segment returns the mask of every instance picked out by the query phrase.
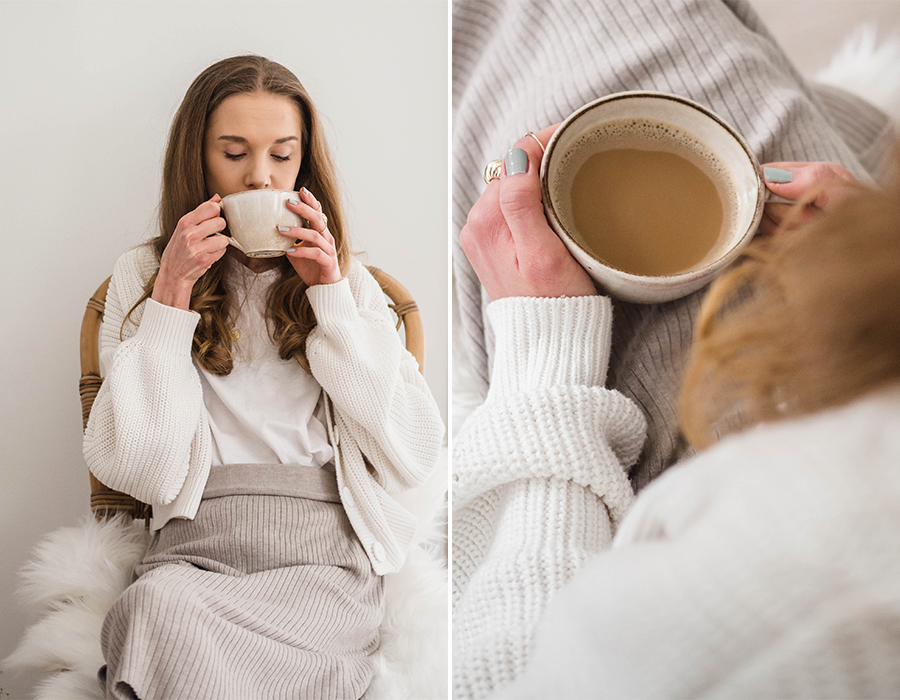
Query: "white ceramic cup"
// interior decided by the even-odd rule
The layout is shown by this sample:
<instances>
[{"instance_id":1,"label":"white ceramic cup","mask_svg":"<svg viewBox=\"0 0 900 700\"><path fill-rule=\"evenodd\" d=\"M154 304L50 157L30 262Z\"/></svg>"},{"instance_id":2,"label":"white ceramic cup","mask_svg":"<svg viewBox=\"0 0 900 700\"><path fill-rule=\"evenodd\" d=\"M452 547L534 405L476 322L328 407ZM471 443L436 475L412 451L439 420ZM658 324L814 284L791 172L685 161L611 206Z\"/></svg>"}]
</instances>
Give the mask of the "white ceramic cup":
<instances>
[{"instance_id":1,"label":"white ceramic cup","mask_svg":"<svg viewBox=\"0 0 900 700\"><path fill-rule=\"evenodd\" d=\"M739 256L757 230L767 198L767 191L760 176L760 164L749 146L736 130L708 109L697 103L682 97L658 92L626 92L609 95L585 105L567 118L552 136L546 147L541 166L542 195L547 220L572 254L604 292L624 301L643 303L665 302L682 297L704 286ZM617 147L612 141L605 145L606 134L623 120L659 122L674 127L671 133L693 137L715 158L731 180L729 201L723 201L723 207L730 207L731 216L727 217L716 243L703 259L691 267L675 274L660 276L645 276L624 272L603 262L585 245L571 225L566 226L562 197L566 196L560 185L560 172L572 167L573 155L586 159L590 154ZM653 150L666 150L665 143L656 142Z\"/></svg>"},{"instance_id":2,"label":"white ceramic cup","mask_svg":"<svg viewBox=\"0 0 900 700\"><path fill-rule=\"evenodd\" d=\"M287 208L286 203L289 198L300 199L297 192L282 190L262 189L244 191L228 195L222 199L221 204L231 243L250 258L263 258L281 256L294 245L295 240L278 233L277 226L303 226L303 219L297 214Z\"/></svg>"}]
</instances>

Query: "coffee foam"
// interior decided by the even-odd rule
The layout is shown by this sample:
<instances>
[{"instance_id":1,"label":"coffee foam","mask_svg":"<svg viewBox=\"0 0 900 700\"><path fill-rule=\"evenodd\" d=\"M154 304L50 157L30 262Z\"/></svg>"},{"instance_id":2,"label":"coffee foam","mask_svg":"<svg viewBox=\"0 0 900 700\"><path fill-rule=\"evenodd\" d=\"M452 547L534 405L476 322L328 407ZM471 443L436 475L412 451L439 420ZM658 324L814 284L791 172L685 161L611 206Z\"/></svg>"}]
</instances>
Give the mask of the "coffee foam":
<instances>
[{"instance_id":1,"label":"coffee foam","mask_svg":"<svg viewBox=\"0 0 900 700\"><path fill-rule=\"evenodd\" d=\"M729 169L717 155L703 142L693 135L670 124L656 120L628 118L606 122L586 131L575 138L558 159L549 188L559 221L569 233L583 243L573 223L571 193L572 183L579 170L590 157L599 152L615 149L633 149L668 152L683 157L704 172L713 182L723 206L723 224L718 241L707 258L716 258L733 231L739 214L737 191Z\"/></svg>"}]
</instances>

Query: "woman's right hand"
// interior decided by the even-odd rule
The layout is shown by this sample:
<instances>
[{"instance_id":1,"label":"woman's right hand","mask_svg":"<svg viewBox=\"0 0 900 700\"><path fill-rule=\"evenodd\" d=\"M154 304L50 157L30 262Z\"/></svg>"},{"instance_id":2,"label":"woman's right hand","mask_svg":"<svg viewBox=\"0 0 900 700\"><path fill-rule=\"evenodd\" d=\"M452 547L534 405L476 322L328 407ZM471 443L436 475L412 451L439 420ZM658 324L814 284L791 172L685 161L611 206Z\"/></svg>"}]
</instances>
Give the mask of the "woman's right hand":
<instances>
[{"instance_id":1,"label":"woman's right hand","mask_svg":"<svg viewBox=\"0 0 900 700\"><path fill-rule=\"evenodd\" d=\"M212 265L223 256L228 245L228 238L220 233L227 225L221 214L221 196L215 195L181 218L161 257L160 267L151 297L157 302L186 310L190 309L190 301L193 285Z\"/></svg>"},{"instance_id":2,"label":"woman's right hand","mask_svg":"<svg viewBox=\"0 0 900 700\"><path fill-rule=\"evenodd\" d=\"M511 174L505 164L500 178L491 181L468 215L467 222L460 233L460 244L491 301L510 296L547 297L596 295L597 291L590 278L547 223L542 206L539 167L542 155L540 148L534 140L526 136L519 140L510 153L517 150L519 173ZM559 124L546 128L535 135L546 144Z\"/></svg>"}]
</instances>

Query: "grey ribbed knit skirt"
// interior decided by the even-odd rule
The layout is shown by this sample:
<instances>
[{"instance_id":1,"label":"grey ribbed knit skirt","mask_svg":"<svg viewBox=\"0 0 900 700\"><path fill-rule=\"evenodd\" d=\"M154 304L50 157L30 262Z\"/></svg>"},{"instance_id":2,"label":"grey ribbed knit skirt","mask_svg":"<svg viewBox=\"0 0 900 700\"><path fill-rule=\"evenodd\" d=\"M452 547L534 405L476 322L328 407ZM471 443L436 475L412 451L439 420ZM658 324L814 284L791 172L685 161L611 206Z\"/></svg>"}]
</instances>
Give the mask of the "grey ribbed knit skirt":
<instances>
[{"instance_id":1,"label":"grey ribbed knit skirt","mask_svg":"<svg viewBox=\"0 0 900 700\"><path fill-rule=\"evenodd\" d=\"M383 615L383 582L373 571L340 503L333 471L290 465L230 465L213 468L195 520L172 520L158 532L136 572L139 578L121 595L105 619L101 641L106 664L98 675L110 698L139 698L143 700L247 700L259 698L360 698L375 672L370 658L378 645L378 628Z\"/></svg>"}]
</instances>

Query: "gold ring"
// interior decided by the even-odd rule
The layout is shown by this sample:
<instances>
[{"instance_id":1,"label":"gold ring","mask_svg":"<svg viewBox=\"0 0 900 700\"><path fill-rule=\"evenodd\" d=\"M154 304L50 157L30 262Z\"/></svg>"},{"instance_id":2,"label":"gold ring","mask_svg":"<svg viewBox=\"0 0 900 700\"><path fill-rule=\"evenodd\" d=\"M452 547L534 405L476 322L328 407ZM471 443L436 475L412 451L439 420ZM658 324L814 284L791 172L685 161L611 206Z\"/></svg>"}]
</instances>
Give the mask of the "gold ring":
<instances>
[{"instance_id":1,"label":"gold ring","mask_svg":"<svg viewBox=\"0 0 900 700\"><path fill-rule=\"evenodd\" d=\"M541 141L540 140L534 132L530 131L526 133L526 136L531 136L537 143L540 146L542 154L545 152L545 148Z\"/></svg>"},{"instance_id":2,"label":"gold ring","mask_svg":"<svg viewBox=\"0 0 900 700\"><path fill-rule=\"evenodd\" d=\"M327 229L328 224L328 220L327 216L324 212L320 212L324 223L323 232Z\"/></svg>"},{"instance_id":3,"label":"gold ring","mask_svg":"<svg viewBox=\"0 0 900 700\"><path fill-rule=\"evenodd\" d=\"M499 179L501 172L503 160L499 159L496 159L489 162L485 168L483 177L486 184L495 179Z\"/></svg>"}]
</instances>

